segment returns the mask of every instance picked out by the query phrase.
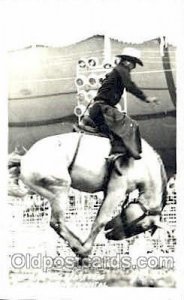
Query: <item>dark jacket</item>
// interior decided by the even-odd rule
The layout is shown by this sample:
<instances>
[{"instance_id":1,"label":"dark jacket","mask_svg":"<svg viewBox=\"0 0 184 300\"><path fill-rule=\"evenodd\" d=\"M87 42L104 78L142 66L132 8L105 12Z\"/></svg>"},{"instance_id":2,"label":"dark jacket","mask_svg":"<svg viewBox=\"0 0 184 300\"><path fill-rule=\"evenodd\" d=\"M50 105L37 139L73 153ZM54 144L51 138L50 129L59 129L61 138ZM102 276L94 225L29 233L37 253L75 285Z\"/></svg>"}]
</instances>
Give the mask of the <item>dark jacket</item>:
<instances>
[{"instance_id":1,"label":"dark jacket","mask_svg":"<svg viewBox=\"0 0 184 300\"><path fill-rule=\"evenodd\" d=\"M126 66L119 64L108 74L107 74L105 79L103 80L102 85L99 89L97 95L94 99L94 104L90 107L89 112L90 117L99 129L102 132L111 139L112 150L110 151L113 153L119 152L123 152L125 148L128 150L129 154L135 158L140 158L139 154L142 151L141 146L141 139L138 124L123 113L119 111L115 106L120 100L124 90L124 88L131 93L140 99L144 101L146 98L145 94L139 89L131 79L129 70Z\"/></svg>"},{"instance_id":2,"label":"dark jacket","mask_svg":"<svg viewBox=\"0 0 184 300\"><path fill-rule=\"evenodd\" d=\"M116 105L120 100L122 95L123 95L124 88L135 96L144 101L146 98L145 94L141 91L131 79L130 73L129 69L125 66L121 64L120 64L114 68L109 74L107 74L105 79L103 80L102 85L99 89L97 95L94 100L94 101L103 100L108 104L112 106Z\"/></svg>"}]
</instances>

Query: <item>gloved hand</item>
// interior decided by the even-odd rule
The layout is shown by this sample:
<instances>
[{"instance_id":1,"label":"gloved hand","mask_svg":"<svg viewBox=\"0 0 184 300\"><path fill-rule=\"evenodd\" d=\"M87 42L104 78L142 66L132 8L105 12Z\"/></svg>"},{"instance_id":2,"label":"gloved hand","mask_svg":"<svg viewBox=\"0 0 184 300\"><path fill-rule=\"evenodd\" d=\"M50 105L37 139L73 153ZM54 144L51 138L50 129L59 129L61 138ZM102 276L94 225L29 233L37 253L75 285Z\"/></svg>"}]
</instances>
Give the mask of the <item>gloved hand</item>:
<instances>
[{"instance_id":1,"label":"gloved hand","mask_svg":"<svg viewBox=\"0 0 184 300\"><path fill-rule=\"evenodd\" d=\"M158 98L153 96L147 96L145 100L147 103L152 103L159 104Z\"/></svg>"}]
</instances>

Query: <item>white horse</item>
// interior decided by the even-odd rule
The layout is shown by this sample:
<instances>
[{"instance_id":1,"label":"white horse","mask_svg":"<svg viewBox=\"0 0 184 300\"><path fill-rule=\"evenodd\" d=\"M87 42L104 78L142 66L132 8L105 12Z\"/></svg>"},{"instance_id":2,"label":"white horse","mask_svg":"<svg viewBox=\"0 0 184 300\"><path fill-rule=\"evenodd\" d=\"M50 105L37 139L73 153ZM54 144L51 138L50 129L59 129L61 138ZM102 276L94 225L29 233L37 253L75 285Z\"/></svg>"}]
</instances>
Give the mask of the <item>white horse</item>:
<instances>
[{"instance_id":1,"label":"white horse","mask_svg":"<svg viewBox=\"0 0 184 300\"><path fill-rule=\"evenodd\" d=\"M159 156L148 143L143 140L142 145L143 150L141 160L136 160L129 158L122 163L122 176L117 172L116 168L109 169L106 159L112 149L108 138L78 133L75 132L48 137L36 142L21 159L21 171L20 178L30 189L49 200L51 207L51 226L69 245L74 252L81 257L89 255L98 233L105 227L107 229L106 236L109 239L122 239L144 231L150 229L156 229L157 226L161 226L160 219L160 214L164 205L167 180L163 164ZM70 187L86 192L92 193L100 191L104 191L104 200L100 208L93 224L88 238L84 243L66 226L64 218L64 209ZM131 203L125 208L125 203L128 198L129 193L136 189L140 192L136 203ZM121 215L113 219L113 212L121 202L124 208Z\"/></svg>"}]
</instances>

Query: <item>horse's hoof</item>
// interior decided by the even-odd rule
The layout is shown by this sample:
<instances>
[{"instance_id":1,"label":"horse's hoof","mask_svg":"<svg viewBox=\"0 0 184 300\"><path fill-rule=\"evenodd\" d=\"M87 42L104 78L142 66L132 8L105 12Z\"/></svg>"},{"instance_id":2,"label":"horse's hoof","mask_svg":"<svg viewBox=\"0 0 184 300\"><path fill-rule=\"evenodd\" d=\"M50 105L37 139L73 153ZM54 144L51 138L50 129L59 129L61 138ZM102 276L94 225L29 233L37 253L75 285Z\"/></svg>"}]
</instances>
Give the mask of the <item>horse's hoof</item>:
<instances>
[{"instance_id":1,"label":"horse's hoof","mask_svg":"<svg viewBox=\"0 0 184 300\"><path fill-rule=\"evenodd\" d=\"M84 267L88 267L89 265L89 263L88 256L81 256L80 255L79 260L78 262L79 266Z\"/></svg>"},{"instance_id":2,"label":"horse's hoof","mask_svg":"<svg viewBox=\"0 0 184 300\"><path fill-rule=\"evenodd\" d=\"M77 256L78 254L78 249L75 247L71 247L71 249Z\"/></svg>"},{"instance_id":3,"label":"horse's hoof","mask_svg":"<svg viewBox=\"0 0 184 300\"><path fill-rule=\"evenodd\" d=\"M84 259L89 256L90 252L91 252L91 248L89 249L87 249L83 246L79 247L79 248L74 246L72 247L71 248L71 249L79 259L80 260Z\"/></svg>"},{"instance_id":4,"label":"horse's hoof","mask_svg":"<svg viewBox=\"0 0 184 300\"><path fill-rule=\"evenodd\" d=\"M89 242L84 242L82 246L82 248L80 248L77 254L79 258L80 257L82 259L83 259L87 258L90 254L92 249L91 243Z\"/></svg>"}]
</instances>

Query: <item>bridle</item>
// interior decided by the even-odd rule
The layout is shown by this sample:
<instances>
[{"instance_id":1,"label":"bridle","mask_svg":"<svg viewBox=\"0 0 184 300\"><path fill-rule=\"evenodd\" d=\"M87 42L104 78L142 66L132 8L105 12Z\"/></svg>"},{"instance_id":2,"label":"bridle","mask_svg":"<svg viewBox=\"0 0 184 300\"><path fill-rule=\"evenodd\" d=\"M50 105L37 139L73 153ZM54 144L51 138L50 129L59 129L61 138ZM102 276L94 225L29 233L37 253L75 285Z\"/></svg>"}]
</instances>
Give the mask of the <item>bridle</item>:
<instances>
[{"instance_id":1,"label":"bridle","mask_svg":"<svg viewBox=\"0 0 184 300\"><path fill-rule=\"evenodd\" d=\"M128 224L125 224L125 229L128 230L131 228L132 229L136 226L138 222L142 221L145 217L150 216L157 216L161 215L161 210L150 210L145 207L140 201L135 199L135 200L129 202L128 205L133 204L139 204L139 205L141 208L143 212L143 214ZM121 213L122 215L125 210L125 205Z\"/></svg>"}]
</instances>

